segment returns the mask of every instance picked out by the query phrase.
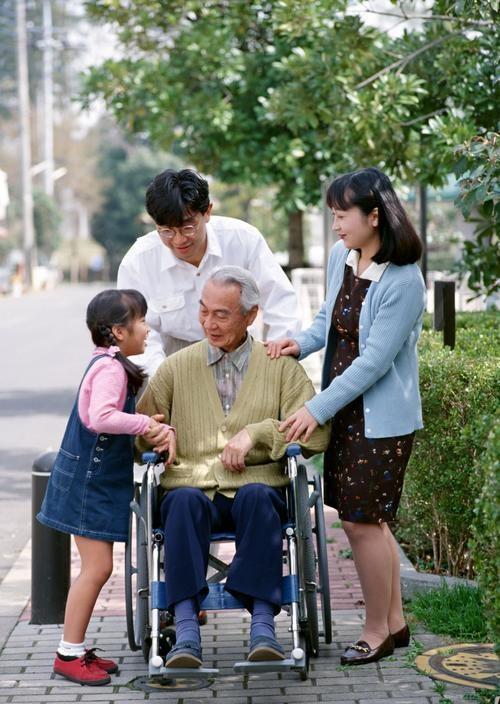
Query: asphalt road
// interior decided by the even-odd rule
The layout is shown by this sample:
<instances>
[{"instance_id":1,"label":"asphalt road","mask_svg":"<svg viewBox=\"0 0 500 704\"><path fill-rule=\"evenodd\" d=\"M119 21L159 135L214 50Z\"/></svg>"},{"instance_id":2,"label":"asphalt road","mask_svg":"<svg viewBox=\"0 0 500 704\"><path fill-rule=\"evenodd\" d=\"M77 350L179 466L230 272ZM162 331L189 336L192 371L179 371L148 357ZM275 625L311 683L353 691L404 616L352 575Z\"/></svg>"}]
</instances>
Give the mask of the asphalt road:
<instances>
[{"instance_id":1,"label":"asphalt road","mask_svg":"<svg viewBox=\"0 0 500 704\"><path fill-rule=\"evenodd\" d=\"M85 324L85 311L89 300L105 285L92 284L88 285L60 285L54 290L27 294L19 298L0 298L0 579L0 583L31 535L31 472L34 459L46 450L57 450L72 406L78 385L92 349L91 339Z\"/></svg>"}]
</instances>

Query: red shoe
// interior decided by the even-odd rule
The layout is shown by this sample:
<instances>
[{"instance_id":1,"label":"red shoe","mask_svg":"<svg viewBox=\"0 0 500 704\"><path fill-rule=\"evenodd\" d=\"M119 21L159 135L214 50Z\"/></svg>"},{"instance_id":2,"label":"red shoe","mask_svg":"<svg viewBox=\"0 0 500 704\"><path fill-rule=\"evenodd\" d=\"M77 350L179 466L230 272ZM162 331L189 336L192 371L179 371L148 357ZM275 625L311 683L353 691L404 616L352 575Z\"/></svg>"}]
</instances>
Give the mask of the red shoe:
<instances>
[{"instance_id":1,"label":"red shoe","mask_svg":"<svg viewBox=\"0 0 500 704\"><path fill-rule=\"evenodd\" d=\"M99 657L95 653L96 650L102 650L99 648L92 648L90 649L86 649L87 658L91 661L96 663L100 668L109 674L113 674L117 673L119 668L117 663L112 660Z\"/></svg>"},{"instance_id":2,"label":"red shoe","mask_svg":"<svg viewBox=\"0 0 500 704\"><path fill-rule=\"evenodd\" d=\"M69 660L64 660L56 653L53 669L54 673L60 675L69 680L82 685L98 686L110 683L111 679L108 673L103 670L96 664L96 659L89 657L87 651L83 656Z\"/></svg>"}]
</instances>

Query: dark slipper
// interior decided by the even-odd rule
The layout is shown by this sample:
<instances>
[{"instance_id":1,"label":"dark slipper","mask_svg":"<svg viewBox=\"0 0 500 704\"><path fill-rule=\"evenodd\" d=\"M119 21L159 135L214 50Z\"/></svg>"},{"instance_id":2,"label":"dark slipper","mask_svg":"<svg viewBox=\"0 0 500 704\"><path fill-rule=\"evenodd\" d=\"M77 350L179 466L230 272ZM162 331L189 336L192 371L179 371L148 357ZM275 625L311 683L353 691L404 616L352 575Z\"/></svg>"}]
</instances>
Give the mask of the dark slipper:
<instances>
[{"instance_id":1,"label":"dark slipper","mask_svg":"<svg viewBox=\"0 0 500 704\"><path fill-rule=\"evenodd\" d=\"M202 651L196 642L189 641L185 641L176 644L170 651L167 656L165 662L165 667L170 668L198 668L202 666Z\"/></svg>"},{"instance_id":2,"label":"dark slipper","mask_svg":"<svg viewBox=\"0 0 500 704\"><path fill-rule=\"evenodd\" d=\"M275 638L264 636L260 636L251 641L250 646L250 651L247 660L252 662L261 661L273 661L285 659L285 654L283 649Z\"/></svg>"}]
</instances>

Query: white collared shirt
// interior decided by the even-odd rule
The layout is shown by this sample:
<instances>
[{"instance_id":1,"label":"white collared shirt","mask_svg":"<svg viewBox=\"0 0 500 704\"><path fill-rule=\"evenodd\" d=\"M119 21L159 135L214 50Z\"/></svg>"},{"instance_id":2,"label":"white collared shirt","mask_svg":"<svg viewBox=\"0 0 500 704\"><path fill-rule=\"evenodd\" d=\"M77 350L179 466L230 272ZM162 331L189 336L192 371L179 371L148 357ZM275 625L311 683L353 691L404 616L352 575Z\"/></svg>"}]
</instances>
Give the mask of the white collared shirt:
<instances>
[{"instance_id":1,"label":"white collared shirt","mask_svg":"<svg viewBox=\"0 0 500 704\"><path fill-rule=\"evenodd\" d=\"M300 329L296 296L291 284L273 255L262 235L256 228L240 220L228 217L212 216L207 224L207 249L198 267L178 259L162 241L155 230L137 240L122 260L118 273L117 288L137 288L145 297L148 304L147 321L151 328L145 354L134 358L151 376L168 353L188 344L203 339L204 334L198 319L199 303L202 289L210 274L215 268L225 265L238 265L248 270L255 277L260 293L260 303L263 313L263 322L268 327L267 339L294 336ZM258 332L252 326L251 331L254 336Z\"/></svg>"},{"instance_id":2,"label":"white collared shirt","mask_svg":"<svg viewBox=\"0 0 500 704\"><path fill-rule=\"evenodd\" d=\"M390 262L379 263L372 262L360 275L358 273L360 254L357 249L351 249L347 257L346 262L353 270L355 276L367 280L378 282Z\"/></svg>"}]
</instances>

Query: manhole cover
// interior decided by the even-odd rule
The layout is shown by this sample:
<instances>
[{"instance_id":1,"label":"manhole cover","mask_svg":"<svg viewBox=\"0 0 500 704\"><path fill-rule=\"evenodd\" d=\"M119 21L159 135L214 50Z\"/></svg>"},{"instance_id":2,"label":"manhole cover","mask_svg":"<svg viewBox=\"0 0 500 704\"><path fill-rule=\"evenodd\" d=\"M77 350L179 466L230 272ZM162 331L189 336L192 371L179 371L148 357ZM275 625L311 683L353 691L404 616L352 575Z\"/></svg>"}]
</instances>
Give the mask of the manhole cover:
<instances>
[{"instance_id":1,"label":"manhole cover","mask_svg":"<svg viewBox=\"0 0 500 704\"><path fill-rule=\"evenodd\" d=\"M201 678L197 677L190 678L186 677L173 678L169 678L161 676L156 677L138 676L131 681L126 685L131 689L137 691L150 693L160 691L191 691L209 687L215 679L206 677Z\"/></svg>"},{"instance_id":2,"label":"manhole cover","mask_svg":"<svg viewBox=\"0 0 500 704\"><path fill-rule=\"evenodd\" d=\"M433 678L460 685L493 690L500 685L500 660L495 653L493 644L471 644L463 643L439 647L417 656L415 663L419 670Z\"/></svg>"}]
</instances>

